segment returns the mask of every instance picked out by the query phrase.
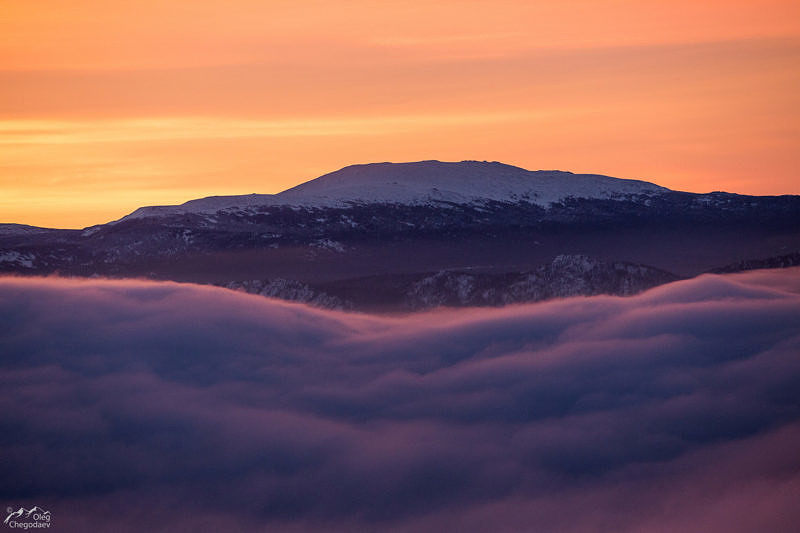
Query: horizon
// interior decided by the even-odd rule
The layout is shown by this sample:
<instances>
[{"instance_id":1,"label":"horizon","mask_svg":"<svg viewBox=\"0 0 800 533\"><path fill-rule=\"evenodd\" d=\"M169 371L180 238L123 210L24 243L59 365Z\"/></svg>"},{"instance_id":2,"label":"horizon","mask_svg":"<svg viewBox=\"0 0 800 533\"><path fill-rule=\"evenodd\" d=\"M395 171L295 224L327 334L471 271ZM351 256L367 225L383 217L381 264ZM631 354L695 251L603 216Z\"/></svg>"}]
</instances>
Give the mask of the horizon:
<instances>
[{"instance_id":1,"label":"horizon","mask_svg":"<svg viewBox=\"0 0 800 533\"><path fill-rule=\"evenodd\" d=\"M731 3L584 1L576 4L458 1L371 3L355 0L343 7L320 2L299 6L286 1L221 3L216 0L124 3L74 0L56 7L9 0L0 23L0 210L3 220L45 227L82 227L118 218L143 205L170 205L213 195L274 194L337 168L361 161L496 160L526 168L554 168L650 181L674 190L725 191L754 195L800 194L798 71L800 56L800 6L788 0Z\"/></svg>"}]
</instances>

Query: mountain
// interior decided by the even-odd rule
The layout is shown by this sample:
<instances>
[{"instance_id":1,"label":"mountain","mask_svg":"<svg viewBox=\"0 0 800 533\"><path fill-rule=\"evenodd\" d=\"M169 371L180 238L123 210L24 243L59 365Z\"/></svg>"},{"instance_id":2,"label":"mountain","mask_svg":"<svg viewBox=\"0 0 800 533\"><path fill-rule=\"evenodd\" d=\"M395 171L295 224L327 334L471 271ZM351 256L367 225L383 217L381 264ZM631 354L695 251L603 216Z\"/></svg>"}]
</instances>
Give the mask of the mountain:
<instances>
[{"instance_id":1,"label":"mountain","mask_svg":"<svg viewBox=\"0 0 800 533\"><path fill-rule=\"evenodd\" d=\"M669 190L643 181L619 179L600 175L575 174L559 171L530 171L517 167L496 162L463 161L459 163L432 161L407 163L379 163L349 166L274 195L256 194L236 196L217 196L193 200L178 206L154 206L141 208L120 220L186 214L213 214L221 210L231 211L244 210L259 206L294 206L308 209L339 208L371 204L412 205L483 204L489 202L515 203L525 202L544 207L571 197L600 199L633 197L664 192Z\"/></svg>"},{"instance_id":2,"label":"mountain","mask_svg":"<svg viewBox=\"0 0 800 533\"><path fill-rule=\"evenodd\" d=\"M517 300L509 294L528 275L539 272L525 298L604 292L618 294L622 285L582 281L568 273L567 265L558 266L557 257L585 257L599 265L627 264L682 278L748 260L792 254L800 249L800 196L749 196L718 192L703 194L673 191L648 182L557 171L530 171L501 163L469 161L454 163L424 161L412 163L380 163L350 166L274 195L221 196L192 200L181 205L144 207L119 220L79 230L61 230L0 224L0 272L78 276L141 277L216 284L332 307L380 309L427 307L431 301L447 305L496 305ZM451 291L459 282L491 288L486 298L476 293L462 298ZM644 287L631 271L627 275L631 287ZM558 286L566 278L580 291Z\"/></svg>"}]
</instances>

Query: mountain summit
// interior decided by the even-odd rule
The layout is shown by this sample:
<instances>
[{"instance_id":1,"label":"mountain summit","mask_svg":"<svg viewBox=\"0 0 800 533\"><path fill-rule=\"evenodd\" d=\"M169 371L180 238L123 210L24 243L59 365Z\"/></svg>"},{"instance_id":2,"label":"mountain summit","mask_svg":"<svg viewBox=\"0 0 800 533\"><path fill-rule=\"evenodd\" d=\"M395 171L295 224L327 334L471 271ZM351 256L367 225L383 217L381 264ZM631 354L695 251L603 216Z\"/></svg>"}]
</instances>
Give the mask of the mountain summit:
<instances>
[{"instance_id":1,"label":"mountain summit","mask_svg":"<svg viewBox=\"0 0 800 533\"><path fill-rule=\"evenodd\" d=\"M460 162L423 161L408 163L378 163L349 166L283 192L275 196L289 201L300 200L305 198L333 202L396 203L415 204L436 201L464 203L486 200L505 202L529 201L543 207L567 197L604 198L626 195L665 192L665 188L643 181L619 179L605 176L556 171L533 171L497 162L464 161Z\"/></svg>"},{"instance_id":2,"label":"mountain summit","mask_svg":"<svg viewBox=\"0 0 800 533\"><path fill-rule=\"evenodd\" d=\"M568 198L619 199L667 192L668 189L643 181L622 179L592 174L574 174L570 172L547 170L533 171L497 162L464 161L457 162L421 161L406 163L377 163L352 165L304 183L274 195L256 194L233 196L217 196L193 200L177 206L157 206L140 208L123 219L190 213L213 213L222 209L244 208L259 205L289 205L310 208L345 207L361 204L436 205L451 204L479 204L489 202L517 203L525 202L545 207Z\"/></svg>"}]
</instances>

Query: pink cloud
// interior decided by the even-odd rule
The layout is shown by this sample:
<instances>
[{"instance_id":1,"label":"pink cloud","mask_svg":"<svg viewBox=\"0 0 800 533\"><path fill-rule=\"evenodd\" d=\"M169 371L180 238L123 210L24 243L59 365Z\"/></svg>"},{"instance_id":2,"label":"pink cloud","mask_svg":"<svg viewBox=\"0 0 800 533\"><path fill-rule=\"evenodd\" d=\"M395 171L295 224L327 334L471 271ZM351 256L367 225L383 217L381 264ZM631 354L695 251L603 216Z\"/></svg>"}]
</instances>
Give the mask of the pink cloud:
<instances>
[{"instance_id":1,"label":"pink cloud","mask_svg":"<svg viewBox=\"0 0 800 533\"><path fill-rule=\"evenodd\" d=\"M115 530L264 530L503 531L713 531L788 530L800 517L794 503L800 490L800 403L795 392L800 384L800 294L796 269L731 276L708 276L668 285L631 298L579 298L499 309L444 311L394 318L330 312L209 287L136 281L1 278L0 283L0 379L4 392L0 400L2 496L9 504L50 507L59 530L76 531L114 526Z\"/></svg>"}]
</instances>

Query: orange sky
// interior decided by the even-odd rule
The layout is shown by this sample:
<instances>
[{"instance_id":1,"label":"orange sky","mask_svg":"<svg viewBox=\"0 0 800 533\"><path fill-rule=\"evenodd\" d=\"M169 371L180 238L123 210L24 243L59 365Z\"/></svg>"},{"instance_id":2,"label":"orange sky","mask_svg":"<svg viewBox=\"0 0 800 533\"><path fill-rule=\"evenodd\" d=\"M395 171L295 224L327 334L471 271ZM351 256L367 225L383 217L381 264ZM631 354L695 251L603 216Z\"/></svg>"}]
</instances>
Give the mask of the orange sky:
<instances>
[{"instance_id":1,"label":"orange sky","mask_svg":"<svg viewBox=\"0 0 800 533\"><path fill-rule=\"evenodd\" d=\"M318 2L235 0L4 0L0 5L0 221L59 227L81 227L116 219L142 205L178 203L211 194L272 193L349 164L379 161L493 159L532 169L560 169L645 179L676 189L696 191L725 190L754 194L800 193L800 4L795 0L715 1L467 1L463 0Z\"/></svg>"}]
</instances>

